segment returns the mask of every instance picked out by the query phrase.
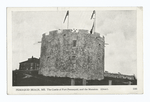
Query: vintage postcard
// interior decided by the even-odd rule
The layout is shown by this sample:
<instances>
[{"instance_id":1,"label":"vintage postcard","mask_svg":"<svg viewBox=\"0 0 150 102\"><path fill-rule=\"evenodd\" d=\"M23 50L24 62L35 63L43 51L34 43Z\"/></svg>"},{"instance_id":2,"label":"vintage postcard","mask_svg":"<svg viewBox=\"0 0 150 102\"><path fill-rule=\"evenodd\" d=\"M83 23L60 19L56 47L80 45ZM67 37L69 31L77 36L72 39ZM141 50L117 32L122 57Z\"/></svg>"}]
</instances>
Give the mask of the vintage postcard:
<instances>
[{"instance_id":1,"label":"vintage postcard","mask_svg":"<svg viewBox=\"0 0 150 102\"><path fill-rule=\"evenodd\" d=\"M112 7L74 8L70 7L42 8L7 8L7 9L7 76L8 88L7 92L9 95L16 94L79 94L143 94L143 39L143 7Z\"/></svg>"}]
</instances>

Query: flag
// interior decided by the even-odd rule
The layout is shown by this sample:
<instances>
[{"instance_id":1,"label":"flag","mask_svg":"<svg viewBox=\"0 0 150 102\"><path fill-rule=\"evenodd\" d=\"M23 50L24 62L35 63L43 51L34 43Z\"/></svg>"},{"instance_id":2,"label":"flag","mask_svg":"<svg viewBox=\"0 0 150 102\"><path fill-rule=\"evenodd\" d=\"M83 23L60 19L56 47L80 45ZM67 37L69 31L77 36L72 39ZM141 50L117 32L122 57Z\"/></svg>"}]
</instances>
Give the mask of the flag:
<instances>
[{"instance_id":1,"label":"flag","mask_svg":"<svg viewBox=\"0 0 150 102\"><path fill-rule=\"evenodd\" d=\"M94 10L91 16L91 18L92 20L95 13L95 10Z\"/></svg>"},{"instance_id":2,"label":"flag","mask_svg":"<svg viewBox=\"0 0 150 102\"><path fill-rule=\"evenodd\" d=\"M67 11L65 18L63 23L64 23L67 17L68 15L69 17L69 11Z\"/></svg>"},{"instance_id":3,"label":"flag","mask_svg":"<svg viewBox=\"0 0 150 102\"><path fill-rule=\"evenodd\" d=\"M91 35L93 32L94 26L94 22L92 28L90 31Z\"/></svg>"}]
</instances>

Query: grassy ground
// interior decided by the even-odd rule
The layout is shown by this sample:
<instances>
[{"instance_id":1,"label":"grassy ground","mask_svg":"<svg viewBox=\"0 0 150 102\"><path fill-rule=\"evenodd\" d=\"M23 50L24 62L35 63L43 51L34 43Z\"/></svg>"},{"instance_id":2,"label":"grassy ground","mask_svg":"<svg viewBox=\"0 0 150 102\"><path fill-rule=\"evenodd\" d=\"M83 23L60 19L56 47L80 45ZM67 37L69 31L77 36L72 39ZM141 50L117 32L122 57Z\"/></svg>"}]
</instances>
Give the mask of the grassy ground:
<instances>
[{"instance_id":1,"label":"grassy ground","mask_svg":"<svg viewBox=\"0 0 150 102\"><path fill-rule=\"evenodd\" d=\"M38 71L22 71L16 70L18 71L13 71L13 86L63 86L67 85L65 86L70 86L71 84L71 78L65 77L51 77L40 75L39 76ZM87 84L85 85L108 85L109 80L112 80L112 85L128 85L128 84L130 80L125 79L121 79L115 78L105 77L104 79L100 81L98 80L87 80ZM75 79L75 85L82 85L82 79ZM132 82L132 85L136 85L137 83L137 81L135 80L130 82Z\"/></svg>"}]
</instances>

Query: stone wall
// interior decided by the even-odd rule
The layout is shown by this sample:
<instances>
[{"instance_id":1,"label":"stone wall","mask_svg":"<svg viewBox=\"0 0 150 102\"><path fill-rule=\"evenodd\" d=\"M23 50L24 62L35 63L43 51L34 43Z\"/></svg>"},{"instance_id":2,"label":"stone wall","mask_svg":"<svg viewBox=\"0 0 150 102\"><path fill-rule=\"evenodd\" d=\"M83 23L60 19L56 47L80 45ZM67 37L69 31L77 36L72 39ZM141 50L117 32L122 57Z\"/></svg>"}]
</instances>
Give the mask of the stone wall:
<instances>
[{"instance_id":1,"label":"stone wall","mask_svg":"<svg viewBox=\"0 0 150 102\"><path fill-rule=\"evenodd\" d=\"M40 67L39 74L42 74L46 76L68 77L73 78L81 78L89 80L94 79L92 80L96 79L100 80L104 78L104 46L105 40L104 42L104 37L100 37L100 34L96 33L94 34L90 34L89 35L88 30L83 30L73 31L70 29L63 29L65 30L60 30L50 31L48 35L43 34L42 41L41 50L40 63Z\"/></svg>"}]
</instances>

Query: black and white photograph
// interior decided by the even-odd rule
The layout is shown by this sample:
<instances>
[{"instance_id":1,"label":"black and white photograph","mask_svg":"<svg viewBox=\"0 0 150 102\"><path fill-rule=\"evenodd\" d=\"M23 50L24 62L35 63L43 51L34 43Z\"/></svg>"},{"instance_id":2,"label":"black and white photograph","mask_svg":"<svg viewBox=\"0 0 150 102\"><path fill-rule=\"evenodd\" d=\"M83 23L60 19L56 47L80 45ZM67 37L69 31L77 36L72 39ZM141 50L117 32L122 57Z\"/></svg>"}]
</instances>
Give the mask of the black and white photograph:
<instances>
[{"instance_id":1,"label":"black and white photograph","mask_svg":"<svg viewBox=\"0 0 150 102\"><path fill-rule=\"evenodd\" d=\"M133 93L142 93L142 67L137 64L142 64L141 59L142 51L137 49L140 49L141 45L141 40L139 36L142 36L140 25L142 20L141 17L142 8L106 8L68 8L58 7L56 8L8 8L9 17L6 22L11 25L7 28L11 30L7 34L9 40L8 45L8 56L10 56L8 70L9 87L10 86L12 87L7 89L16 88L15 91L19 91L23 90L27 92L32 91L40 92L43 89L37 88L38 87L44 87L43 91L46 90L53 90L51 91L59 90L56 92L63 91L75 91L75 92L79 91L83 88L88 87L87 89L82 89L85 91L97 91L96 93L102 93L98 91L104 90L110 91L109 87L113 88L118 87L130 88L134 91ZM37 87L35 89L26 89L27 87ZM53 88L51 89L51 87L56 87L59 89ZM60 87L69 87L67 88L58 88ZM139 86L141 89L138 90ZM127 91L124 93L128 93Z\"/></svg>"}]
</instances>

